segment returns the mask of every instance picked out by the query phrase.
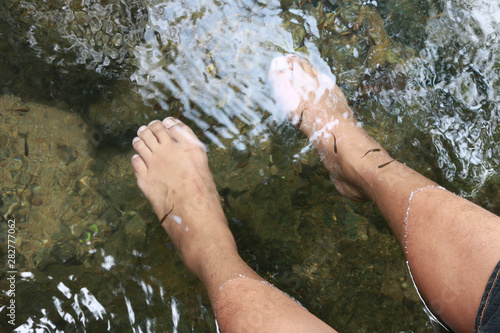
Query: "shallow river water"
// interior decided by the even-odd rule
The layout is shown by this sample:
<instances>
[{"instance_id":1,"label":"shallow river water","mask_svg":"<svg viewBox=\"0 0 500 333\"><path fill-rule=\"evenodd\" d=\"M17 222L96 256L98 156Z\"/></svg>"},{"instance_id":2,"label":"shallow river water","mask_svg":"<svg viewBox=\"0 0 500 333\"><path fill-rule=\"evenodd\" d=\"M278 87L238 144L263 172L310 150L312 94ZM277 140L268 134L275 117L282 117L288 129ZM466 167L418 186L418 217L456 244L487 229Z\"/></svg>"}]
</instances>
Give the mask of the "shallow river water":
<instances>
[{"instance_id":1,"label":"shallow river water","mask_svg":"<svg viewBox=\"0 0 500 333\"><path fill-rule=\"evenodd\" d=\"M454 192L500 214L500 129L498 125L500 113L500 1L472 0L326 0L270 0L4 0L0 5L0 273L0 332L217 332L217 325L202 284L187 271L137 186L130 163L131 141L138 127L155 119L174 115L190 125L208 148L209 162L242 258L261 275L341 332L433 332L415 291L400 249L376 208L372 203L355 203L342 197L335 189L313 148L276 108L266 76L273 57L295 52L335 78L366 130L396 158ZM12 299L15 304L14 317L7 317Z\"/></svg>"}]
</instances>

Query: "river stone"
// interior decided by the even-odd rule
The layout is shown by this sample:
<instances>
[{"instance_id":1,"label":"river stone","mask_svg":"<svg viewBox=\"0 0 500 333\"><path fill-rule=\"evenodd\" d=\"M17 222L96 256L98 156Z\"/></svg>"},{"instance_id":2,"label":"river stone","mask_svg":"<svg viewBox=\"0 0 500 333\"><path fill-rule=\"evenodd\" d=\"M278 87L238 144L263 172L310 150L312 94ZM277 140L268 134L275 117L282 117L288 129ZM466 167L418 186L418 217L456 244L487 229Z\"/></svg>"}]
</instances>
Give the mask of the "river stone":
<instances>
[{"instance_id":1,"label":"river stone","mask_svg":"<svg viewBox=\"0 0 500 333\"><path fill-rule=\"evenodd\" d=\"M100 217L109 210L110 205L94 187L99 181L94 176L92 168L94 161L92 155L93 147L87 138L89 129L77 114L35 103L26 103L16 97L4 95L0 97L0 127L1 139L5 144L0 153L0 166L3 171L1 194L3 204L0 208L0 220L15 219L18 239L16 245L21 255L26 258L24 267L18 267L22 270L43 269L54 262L67 264L79 262L97 249L108 234L110 221L99 223ZM121 219L121 212L113 216L114 221ZM4 229L2 239L8 234ZM3 229L7 223L1 223Z\"/></svg>"}]
</instances>

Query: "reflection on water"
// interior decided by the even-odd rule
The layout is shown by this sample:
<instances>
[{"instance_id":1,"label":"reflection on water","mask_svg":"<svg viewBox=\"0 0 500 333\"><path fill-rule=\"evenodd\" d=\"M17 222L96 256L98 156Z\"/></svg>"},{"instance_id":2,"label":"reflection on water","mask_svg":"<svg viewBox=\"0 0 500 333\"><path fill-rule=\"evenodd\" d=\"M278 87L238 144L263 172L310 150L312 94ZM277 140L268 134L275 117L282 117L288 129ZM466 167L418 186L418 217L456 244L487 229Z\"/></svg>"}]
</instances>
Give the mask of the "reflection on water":
<instances>
[{"instance_id":1,"label":"reflection on water","mask_svg":"<svg viewBox=\"0 0 500 333\"><path fill-rule=\"evenodd\" d=\"M14 217L18 221L17 258L17 332L39 330L64 332L97 331L174 331L217 332L216 324L202 285L187 272L136 187L129 163L130 153L116 147L130 148L128 134L153 118L175 115L189 123L208 145L212 169L243 258L263 276L287 292L340 331L398 331L431 332L421 304L412 287L398 248L381 217L370 205L352 203L339 197L317 157L301 136L276 111L266 79L271 58L289 52L301 52L324 71L333 73L366 127L396 157L461 194L474 197L493 211L500 212L498 143L499 31L500 1L268 1L113 0L101 1L33 1L9 0L0 4L0 87L2 94L0 113L1 221ZM11 95L65 103L66 112ZM0 235L4 252L7 226L1 223ZM8 287L2 278L2 305ZM1 319L3 330L13 329ZM375 317L372 310L383 307Z\"/></svg>"},{"instance_id":2,"label":"reflection on water","mask_svg":"<svg viewBox=\"0 0 500 333\"><path fill-rule=\"evenodd\" d=\"M499 137L498 122L500 113L498 88L500 83L499 72L499 48L500 34L497 28L500 23L500 3L496 1L462 1L459 6L455 1L445 1L442 13L429 21L427 27L428 37L424 47L410 72L413 80L412 90L405 96L410 98L410 107L418 107L418 114L415 114L416 125L431 133L433 143L437 151L437 163L448 181L456 180L461 193L468 196L472 195L489 179L498 174L500 163L498 144Z\"/></svg>"},{"instance_id":3,"label":"reflection on water","mask_svg":"<svg viewBox=\"0 0 500 333\"><path fill-rule=\"evenodd\" d=\"M200 129L205 130L211 127L210 122L216 124L211 131L205 131L205 134L222 146L217 137L229 137L238 136L239 132L238 124L254 126L262 122L263 114L258 110L270 110L273 106L266 83L269 60L278 55L277 49L292 51L291 36L281 27L282 21L279 15L279 1L273 1L260 4L252 2L238 1L216 2L208 1L197 1L187 2L176 1L155 3L148 6L149 16L148 28L145 34L145 43L135 49L138 70L132 75L132 80L138 83L143 97L160 101L161 106L168 110L167 93L182 101L184 108L182 115L193 121Z\"/></svg>"},{"instance_id":4,"label":"reflection on water","mask_svg":"<svg viewBox=\"0 0 500 333\"><path fill-rule=\"evenodd\" d=\"M143 99L153 104L158 103L164 114L182 115L203 131L205 136L220 147L224 146L220 138L236 138L251 130L251 136L260 134L274 123L263 120L271 114L270 120L284 121L284 116L276 111L267 82L270 61L275 57L294 50L292 34L284 28L279 1L256 2L252 1L199 1L191 2L177 1L171 2L155 1L148 6L149 19L143 43L134 49L137 68L131 79L136 82ZM307 50L313 61L326 71L330 71L320 56L317 48L313 46ZM304 29L318 37L315 18L302 14L311 22L306 22ZM178 104L168 103L172 97L181 102L180 111Z\"/></svg>"}]
</instances>

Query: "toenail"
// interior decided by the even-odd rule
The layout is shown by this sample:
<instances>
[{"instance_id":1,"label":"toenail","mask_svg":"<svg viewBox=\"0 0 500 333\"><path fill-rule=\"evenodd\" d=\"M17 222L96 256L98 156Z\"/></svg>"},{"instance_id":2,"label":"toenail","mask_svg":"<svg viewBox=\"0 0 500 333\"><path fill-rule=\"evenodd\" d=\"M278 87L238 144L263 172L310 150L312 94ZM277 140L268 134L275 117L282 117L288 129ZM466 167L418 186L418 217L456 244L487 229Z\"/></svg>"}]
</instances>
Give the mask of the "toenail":
<instances>
[{"instance_id":1,"label":"toenail","mask_svg":"<svg viewBox=\"0 0 500 333\"><path fill-rule=\"evenodd\" d=\"M140 157L139 154L135 154L131 157L131 161L132 161L137 158Z\"/></svg>"},{"instance_id":2,"label":"toenail","mask_svg":"<svg viewBox=\"0 0 500 333\"><path fill-rule=\"evenodd\" d=\"M156 122L160 121L158 120L155 120L151 121L148 125L148 127L155 123Z\"/></svg>"},{"instance_id":3,"label":"toenail","mask_svg":"<svg viewBox=\"0 0 500 333\"><path fill-rule=\"evenodd\" d=\"M172 127L173 126L178 124L175 120L174 118L170 117L163 119L163 125L168 129Z\"/></svg>"},{"instance_id":4,"label":"toenail","mask_svg":"<svg viewBox=\"0 0 500 333\"><path fill-rule=\"evenodd\" d=\"M138 129L137 133L140 133L147 129L147 126L143 125Z\"/></svg>"},{"instance_id":5,"label":"toenail","mask_svg":"<svg viewBox=\"0 0 500 333\"><path fill-rule=\"evenodd\" d=\"M142 140L138 137L135 137L132 142L132 144L136 143L137 141Z\"/></svg>"}]
</instances>

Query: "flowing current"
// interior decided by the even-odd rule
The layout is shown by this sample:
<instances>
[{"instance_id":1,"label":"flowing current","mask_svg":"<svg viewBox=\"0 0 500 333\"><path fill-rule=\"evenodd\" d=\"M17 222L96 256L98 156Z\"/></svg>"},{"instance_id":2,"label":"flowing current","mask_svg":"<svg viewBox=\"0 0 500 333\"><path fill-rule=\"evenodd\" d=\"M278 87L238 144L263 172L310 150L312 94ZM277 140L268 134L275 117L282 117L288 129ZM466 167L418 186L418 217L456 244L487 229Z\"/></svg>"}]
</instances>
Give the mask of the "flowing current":
<instances>
[{"instance_id":1,"label":"flowing current","mask_svg":"<svg viewBox=\"0 0 500 333\"><path fill-rule=\"evenodd\" d=\"M112 125L129 118L135 130L141 123L134 116L154 110L148 117L180 116L210 143L210 154L220 150L214 176L219 178L234 173L220 191L230 213L237 216L229 221L240 236L238 240L246 259L273 283L296 295L330 324L344 331L425 331L416 315L422 309L417 300L401 296L405 267L392 271L401 259L394 243L383 243L388 233L370 218L370 224L347 204L336 194L318 160L310 159L307 152L299 157L299 167L288 158L301 149L286 151L291 146L308 146L304 139L285 127L286 119L276 108L268 82L269 64L274 57L289 53L302 54L323 72L332 72L371 134L389 148L394 156L436 179L444 186L467 197L477 197L486 186L494 196L499 177L500 0L418 1L427 12L420 30L412 32L422 41L421 46L404 41L404 24L412 24L418 12L408 11L398 14L405 19L397 25L397 8L402 1L358 1L142 0L62 0L38 1L8 0L0 5L0 10L28 10L20 17L29 29L21 36L4 32L16 25L3 23L4 13L0 11L0 39L22 40L36 55L0 73L16 72L0 88L13 89L24 82L45 82L36 75L36 60L70 73L77 67L85 67L84 86L61 95L77 96L90 84L93 94L101 88L91 80L108 73L123 93L110 95L119 107L138 95L143 108L132 107L129 115L112 109L97 99L92 101L95 114L114 114L106 120ZM51 240L33 228L31 239L18 250L37 254L25 260L37 264L19 275L17 285L18 301L25 300L18 310L17 332L30 332L34 329L60 332L85 331L218 331L202 286L186 272L170 243L150 223L155 217L138 216L149 209L135 188L132 196L106 195L106 212L91 222L93 230L64 220L71 229L48 230L66 242L49 247ZM396 42L414 50L401 57L397 69L407 80L400 90L389 87L364 101L355 94L362 76L385 66L368 58L379 51L378 45L393 49ZM103 152L99 162L113 181L101 177L101 192L115 185L119 194L134 184L127 155L99 145ZM66 142L59 143L55 149L71 167L83 158ZM371 285L374 304L381 297L386 310L376 317L359 287ZM20 131L11 150L28 142L33 157L35 144L46 140ZM77 198L92 199L81 190L93 191L90 171L88 177L76 177ZM242 160L230 164L230 146L252 146L251 153L234 154ZM5 59L23 59L29 52L5 51ZM281 146L266 139L271 132L287 138ZM72 209L53 210L47 218L55 220ZM362 5L381 15L378 22L371 14L360 15ZM48 201L32 210L45 213ZM76 253L81 254L81 262L68 260ZM18 209L10 203L0 207L5 215L8 207ZM367 250L360 259L354 256L365 246ZM56 197L52 189L34 185ZM57 88L62 79L54 77L52 84ZM7 190L2 188L2 198L7 204ZM37 170L22 174L28 180ZM314 239L315 248L302 239ZM39 219L32 224L48 227ZM363 319L356 323L355 310ZM360 234L371 243L362 244ZM51 179L52 171L40 178ZM390 43L382 35L386 28ZM333 305L347 304L342 310ZM28 201L19 208L31 207ZM0 164L8 160L0 155ZM50 43L42 40L48 34Z\"/></svg>"},{"instance_id":2,"label":"flowing current","mask_svg":"<svg viewBox=\"0 0 500 333\"><path fill-rule=\"evenodd\" d=\"M181 101L184 108L183 115L194 122L211 139L220 146L224 146L217 138L237 137L242 134L235 122L248 126L258 133L263 131L265 112L274 114L273 119L283 119L279 112L275 112L275 108L267 82L267 75L270 62L274 57L293 51L292 35L282 27L283 21L280 16L280 3L276 1L257 2L240 0L227 2L193 1L152 2L148 8L149 18L148 26L145 36L146 42L135 49L138 68L131 78L140 88L140 92L145 99L159 101L163 108L169 112L169 105L163 101L168 99L166 91ZM321 62L318 49L314 47L309 49L311 56ZM311 23L310 27L314 27L314 18Z\"/></svg>"},{"instance_id":3,"label":"flowing current","mask_svg":"<svg viewBox=\"0 0 500 333\"><path fill-rule=\"evenodd\" d=\"M403 111L412 117L415 125L419 128L430 133L436 152L436 162L448 181L453 182L462 195L473 196L484 184L489 179L498 178L500 162L499 151L500 132L498 126L500 114L500 47L500 1L444 1L442 13L436 13L428 22L426 27L427 39L423 48L408 71L411 80L403 94L407 102Z\"/></svg>"}]
</instances>

